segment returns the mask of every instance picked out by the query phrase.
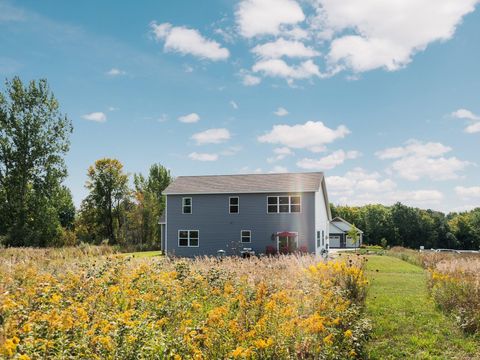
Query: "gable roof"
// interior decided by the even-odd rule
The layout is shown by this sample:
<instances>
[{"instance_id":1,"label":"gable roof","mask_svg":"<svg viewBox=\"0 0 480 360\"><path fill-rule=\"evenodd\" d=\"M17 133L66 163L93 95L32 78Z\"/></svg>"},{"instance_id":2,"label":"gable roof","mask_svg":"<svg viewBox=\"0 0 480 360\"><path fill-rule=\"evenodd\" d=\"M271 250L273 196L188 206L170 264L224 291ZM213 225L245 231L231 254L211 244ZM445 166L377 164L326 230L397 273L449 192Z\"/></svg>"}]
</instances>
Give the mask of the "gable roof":
<instances>
[{"instance_id":1,"label":"gable roof","mask_svg":"<svg viewBox=\"0 0 480 360\"><path fill-rule=\"evenodd\" d=\"M182 176L178 177L165 189L164 194L168 195L183 194L211 194L234 193L270 193L293 192L315 192L320 190L324 181L324 175L320 172L312 172L308 173L289 173L267 174L223 175L201 176Z\"/></svg>"},{"instance_id":2,"label":"gable roof","mask_svg":"<svg viewBox=\"0 0 480 360\"><path fill-rule=\"evenodd\" d=\"M335 217L331 222L332 226L333 225L344 232L348 232L353 226L353 225L342 218L340 217ZM364 234L362 233L364 232L357 228L358 232Z\"/></svg>"}]
</instances>

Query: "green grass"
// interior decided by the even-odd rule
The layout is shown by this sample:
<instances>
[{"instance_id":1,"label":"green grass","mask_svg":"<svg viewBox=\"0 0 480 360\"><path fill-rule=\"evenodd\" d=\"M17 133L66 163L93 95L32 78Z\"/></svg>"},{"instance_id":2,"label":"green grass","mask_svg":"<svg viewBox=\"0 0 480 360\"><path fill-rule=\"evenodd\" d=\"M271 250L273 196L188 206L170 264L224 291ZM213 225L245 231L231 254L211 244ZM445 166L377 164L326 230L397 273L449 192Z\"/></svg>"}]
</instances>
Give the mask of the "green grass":
<instances>
[{"instance_id":1,"label":"green grass","mask_svg":"<svg viewBox=\"0 0 480 360\"><path fill-rule=\"evenodd\" d=\"M145 251L141 252L135 252L120 254L123 256L131 256L135 258L145 258L157 256L163 256L162 251Z\"/></svg>"},{"instance_id":2,"label":"green grass","mask_svg":"<svg viewBox=\"0 0 480 360\"><path fill-rule=\"evenodd\" d=\"M423 269L396 258L385 256L368 256L367 272L371 285L367 299L367 313L373 324L373 335L368 347L370 359L480 359L480 343L472 337L468 337L462 334L453 321L438 310L428 295L426 284L426 275Z\"/></svg>"}]
</instances>

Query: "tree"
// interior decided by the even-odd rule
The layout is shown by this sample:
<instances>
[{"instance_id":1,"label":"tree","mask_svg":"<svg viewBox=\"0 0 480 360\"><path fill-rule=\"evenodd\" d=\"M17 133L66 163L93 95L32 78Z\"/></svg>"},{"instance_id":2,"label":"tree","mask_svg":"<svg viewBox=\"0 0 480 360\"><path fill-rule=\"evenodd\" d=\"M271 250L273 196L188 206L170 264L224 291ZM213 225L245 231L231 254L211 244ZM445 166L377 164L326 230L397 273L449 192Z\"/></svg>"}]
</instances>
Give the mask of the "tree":
<instances>
[{"instance_id":1,"label":"tree","mask_svg":"<svg viewBox=\"0 0 480 360\"><path fill-rule=\"evenodd\" d=\"M128 184L128 175L123 172L123 165L117 159L111 159L105 158L96 161L95 164L88 169L86 187L90 192L82 207L83 211L87 212L90 218L98 232L96 235L100 235L108 239L111 244L117 244L117 235L120 231L125 221L125 201L129 201L130 191Z\"/></svg>"},{"instance_id":2,"label":"tree","mask_svg":"<svg viewBox=\"0 0 480 360\"><path fill-rule=\"evenodd\" d=\"M140 240L141 245L145 245L150 248L158 247L160 243L160 230L158 222L165 208L165 197L162 193L172 180L169 170L159 164L155 164L150 167L149 174L147 179L141 174L134 174L135 196L137 206L135 213L131 215L135 220L137 227L137 235Z\"/></svg>"},{"instance_id":3,"label":"tree","mask_svg":"<svg viewBox=\"0 0 480 360\"><path fill-rule=\"evenodd\" d=\"M347 233L347 237L350 238L351 243L353 244L356 249L360 236L360 234L358 228L353 224L349 231Z\"/></svg>"},{"instance_id":4,"label":"tree","mask_svg":"<svg viewBox=\"0 0 480 360\"><path fill-rule=\"evenodd\" d=\"M72 125L68 118L59 111L59 104L50 89L46 80L32 81L26 87L17 76L10 81L6 81L6 92L0 95L0 235L4 235L8 246L44 246L56 241L61 234L61 222L59 210L61 204L57 195L67 174L64 158L70 147L69 136L72 131Z\"/></svg>"}]
</instances>

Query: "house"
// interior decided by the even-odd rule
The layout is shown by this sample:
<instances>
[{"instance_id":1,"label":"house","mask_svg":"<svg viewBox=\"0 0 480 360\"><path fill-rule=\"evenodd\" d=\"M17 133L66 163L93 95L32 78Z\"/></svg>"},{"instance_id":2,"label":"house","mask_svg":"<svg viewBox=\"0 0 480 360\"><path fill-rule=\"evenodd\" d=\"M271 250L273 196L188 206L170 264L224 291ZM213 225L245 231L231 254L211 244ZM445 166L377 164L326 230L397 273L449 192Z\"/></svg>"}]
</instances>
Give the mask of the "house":
<instances>
[{"instance_id":1,"label":"house","mask_svg":"<svg viewBox=\"0 0 480 360\"><path fill-rule=\"evenodd\" d=\"M363 232L357 228L359 236L358 240L354 244L348 233L352 229L353 225L340 217L336 217L330 222L329 231L329 240L331 248L355 248L359 247L362 243L363 237Z\"/></svg>"},{"instance_id":2,"label":"house","mask_svg":"<svg viewBox=\"0 0 480 360\"><path fill-rule=\"evenodd\" d=\"M257 253L304 251L320 255L324 249L328 249L328 228L331 215L323 172L309 173L256 174L240 175L189 176L178 176L165 190L166 200L165 217L162 221L163 249L167 254L187 257L207 255L216 255L222 250L228 255L239 255L245 248Z\"/></svg>"}]
</instances>

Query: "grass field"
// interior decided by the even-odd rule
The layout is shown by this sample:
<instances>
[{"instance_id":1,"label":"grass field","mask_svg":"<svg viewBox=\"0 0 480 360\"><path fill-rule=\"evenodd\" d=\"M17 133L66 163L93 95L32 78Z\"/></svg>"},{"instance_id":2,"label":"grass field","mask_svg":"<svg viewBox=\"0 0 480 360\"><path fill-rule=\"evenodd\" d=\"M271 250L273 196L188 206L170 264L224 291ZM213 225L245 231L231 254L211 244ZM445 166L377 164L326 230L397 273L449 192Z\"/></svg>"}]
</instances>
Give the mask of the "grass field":
<instances>
[{"instance_id":1,"label":"grass field","mask_svg":"<svg viewBox=\"0 0 480 360\"><path fill-rule=\"evenodd\" d=\"M372 359L480 359L480 340L465 336L455 325L453 321L438 310L433 302L428 296L426 283L427 278L424 270L399 259L387 256L368 256L367 274L371 282L367 303L367 316L373 321L373 331L372 338L368 346L368 353Z\"/></svg>"}]
</instances>

